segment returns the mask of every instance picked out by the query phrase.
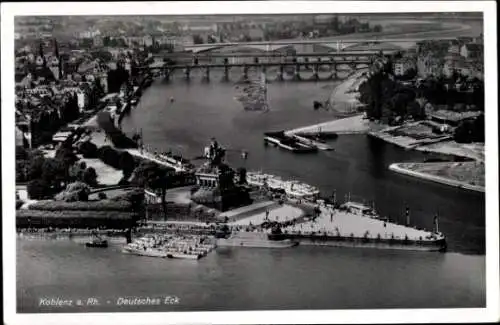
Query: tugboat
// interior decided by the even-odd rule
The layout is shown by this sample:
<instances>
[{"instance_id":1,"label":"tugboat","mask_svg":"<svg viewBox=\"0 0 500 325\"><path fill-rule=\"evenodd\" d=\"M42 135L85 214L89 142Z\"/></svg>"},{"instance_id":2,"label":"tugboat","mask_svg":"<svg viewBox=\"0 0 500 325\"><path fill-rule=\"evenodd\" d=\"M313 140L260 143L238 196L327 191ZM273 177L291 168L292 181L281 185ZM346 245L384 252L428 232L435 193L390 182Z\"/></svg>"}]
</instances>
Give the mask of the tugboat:
<instances>
[{"instance_id":1,"label":"tugboat","mask_svg":"<svg viewBox=\"0 0 500 325\"><path fill-rule=\"evenodd\" d=\"M85 243L86 248L87 247L100 248L107 248L108 246L108 241L103 239L100 237L96 235L91 241Z\"/></svg>"}]
</instances>

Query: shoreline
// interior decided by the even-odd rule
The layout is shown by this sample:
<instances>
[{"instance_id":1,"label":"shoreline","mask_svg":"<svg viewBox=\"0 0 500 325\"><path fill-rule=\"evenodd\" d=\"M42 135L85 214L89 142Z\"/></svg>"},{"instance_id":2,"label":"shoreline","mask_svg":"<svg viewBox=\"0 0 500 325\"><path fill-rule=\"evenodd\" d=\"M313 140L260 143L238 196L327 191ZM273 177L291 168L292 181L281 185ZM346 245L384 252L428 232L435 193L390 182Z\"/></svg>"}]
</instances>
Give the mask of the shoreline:
<instances>
[{"instance_id":1,"label":"shoreline","mask_svg":"<svg viewBox=\"0 0 500 325\"><path fill-rule=\"evenodd\" d=\"M461 181L446 177L435 175L421 171L413 170L406 167L409 165L417 165L414 163L394 163L389 166L389 170L393 171L400 174L438 183L446 185L469 190L479 192L485 193L485 186L474 185L464 181ZM419 165L426 165L428 166L434 163L422 163ZM454 163L449 163L446 165L452 167ZM442 166L446 166L444 162Z\"/></svg>"}]
</instances>

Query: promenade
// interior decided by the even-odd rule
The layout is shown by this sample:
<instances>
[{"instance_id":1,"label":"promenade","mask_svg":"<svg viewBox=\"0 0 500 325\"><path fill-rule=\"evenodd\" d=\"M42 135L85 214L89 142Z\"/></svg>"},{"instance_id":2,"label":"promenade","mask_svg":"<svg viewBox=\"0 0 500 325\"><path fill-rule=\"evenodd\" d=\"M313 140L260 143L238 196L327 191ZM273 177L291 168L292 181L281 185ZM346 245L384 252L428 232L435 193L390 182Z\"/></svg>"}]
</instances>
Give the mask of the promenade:
<instances>
[{"instance_id":1,"label":"promenade","mask_svg":"<svg viewBox=\"0 0 500 325\"><path fill-rule=\"evenodd\" d=\"M310 221L287 227L283 229L289 232L300 232L304 234L315 232L316 233L328 233L332 235L338 235L346 237L362 238L366 236L369 238L376 238L379 234L381 238L390 239L393 235L395 239L405 239L406 235L411 240L417 240L424 239L432 235L430 231L421 230L377 219L370 218L332 209L328 207L320 206L321 214L315 221Z\"/></svg>"}]
</instances>

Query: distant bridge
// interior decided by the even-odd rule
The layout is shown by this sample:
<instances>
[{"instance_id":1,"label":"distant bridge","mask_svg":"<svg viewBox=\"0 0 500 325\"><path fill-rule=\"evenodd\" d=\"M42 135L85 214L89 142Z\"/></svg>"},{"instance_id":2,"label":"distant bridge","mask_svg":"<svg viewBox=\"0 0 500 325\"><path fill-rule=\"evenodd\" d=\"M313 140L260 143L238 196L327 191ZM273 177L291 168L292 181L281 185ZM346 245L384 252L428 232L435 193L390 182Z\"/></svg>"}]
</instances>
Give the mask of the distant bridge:
<instances>
[{"instance_id":1,"label":"distant bridge","mask_svg":"<svg viewBox=\"0 0 500 325\"><path fill-rule=\"evenodd\" d=\"M383 43L413 43L425 40L425 38L397 38L393 39L389 38L375 38L373 39L333 39L327 40L329 39L297 40L298 39L271 41L243 42L212 43L210 44L196 44L186 47L186 49L204 48L209 47L217 48L233 46L237 46L274 45L294 45L317 44L340 44L349 43L347 44L370 43L374 44ZM439 40L456 40L456 37L447 37L441 38L440 36Z\"/></svg>"}]
</instances>

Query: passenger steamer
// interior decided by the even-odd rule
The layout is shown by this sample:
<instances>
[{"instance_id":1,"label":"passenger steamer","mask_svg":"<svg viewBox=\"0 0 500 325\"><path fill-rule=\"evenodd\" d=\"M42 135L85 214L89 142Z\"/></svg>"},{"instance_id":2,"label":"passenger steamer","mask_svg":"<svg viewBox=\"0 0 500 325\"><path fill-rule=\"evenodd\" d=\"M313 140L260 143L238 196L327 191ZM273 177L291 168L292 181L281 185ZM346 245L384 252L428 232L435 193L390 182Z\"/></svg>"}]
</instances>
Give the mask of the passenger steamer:
<instances>
[{"instance_id":1,"label":"passenger steamer","mask_svg":"<svg viewBox=\"0 0 500 325\"><path fill-rule=\"evenodd\" d=\"M259 172L253 172L249 171L246 175L246 180L249 185L260 187L267 187L273 190L283 190L289 197L298 198L308 198L313 199L318 197L320 193L319 189L313 186L297 181L292 180L290 181L284 180L278 176L276 176Z\"/></svg>"}]
</instances>

